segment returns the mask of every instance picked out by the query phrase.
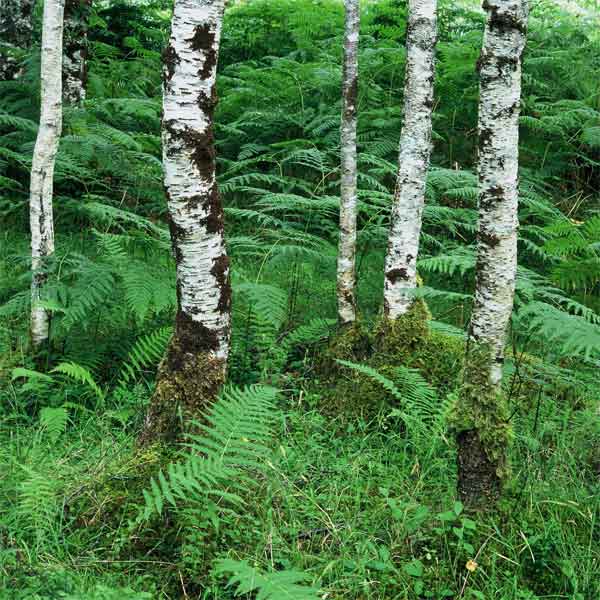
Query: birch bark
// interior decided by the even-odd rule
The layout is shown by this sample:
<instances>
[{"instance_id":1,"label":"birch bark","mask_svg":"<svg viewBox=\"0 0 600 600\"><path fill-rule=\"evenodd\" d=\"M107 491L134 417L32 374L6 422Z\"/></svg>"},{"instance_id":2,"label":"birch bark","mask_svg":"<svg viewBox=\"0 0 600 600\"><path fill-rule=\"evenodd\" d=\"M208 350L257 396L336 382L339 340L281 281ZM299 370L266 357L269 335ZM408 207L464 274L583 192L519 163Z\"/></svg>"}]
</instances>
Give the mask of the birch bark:
<instances>
[{"instance_id":1,"label":"birch bark","mask_svg":"<svg viewBox=\"0 0 600 600\"><path fill-rule=\"evenodd\" d=\"M338 318L340 325L353 323L356 319L355 268L356 245L357 233L356 229L357 217L357 103L358 81L358 50L360 21L359 0L345 0L345 26L342 95L341 136L341 168L340 225L337 271Z\"/></svg>"},{"instance_id":2,"label":"birch bark","mask_svg":"<svg viewBox=\"0 0 600 600\"><path fill-rule=\"evenodd\" d=\"M506 447L508 440L508 421L501 391L502 370L507 329L513 306L517 266L519 117L521 90L521 60L526 41L528 10L526 0L483 0L487 15L482 52L478 64L480 80L479 123L479 225L477 251L476 286L473 312L470 325L461 402L466 421L458 437L459 492L466 501L474 503L483 498L495 499L500 491L502 477L506 469Z\"/></svg>"},{"instance_id":3,"label":"birch bark","mask_svg":"<svg viewBox=\"0 0 600 600\"><path fill-rule=\"evenodd\" d=\"M417 287L417 272L416 268L424 204L427 173L430 161L435 69L435 52L437 37L437 0L409 0L406 49L407 53L404 111L404 122L400 141L399 164L385 267L384 298L384 313L391 321L407 313L413 302L410 292Z\"/></svg>"},{"instance_id":4,"label":"birch bark","mask_svg":"<svg viewBox=\"0 0 600 600\"><path fill-rule=\"evenodd\" d=\"M47 280L47 262L54 252L53 207L52 209L54 167L62 126L62 87L61 76L64 0L44 0L41 54L41 101L40 122L32 160L30 191L30 216L32 267L32 282L31 335L33 347L38 348L47 342L49 334L49 316L46 310L39 306L43 288Z\"/></svg>"},{"instance_id":5,"label":"birch bark","mask_svg":"<svg viewBox=\"0 0 600 600\"><path fill-rule=\"evenodd\" d=\"M204 408L214 399L225 379L230 339L230 303L229 260L226 253L223 231L223 211L216 181L213 130L213 114L217 99L215 84L224 5L224 0L176 0L169 43L164 55L163 142L164 179L173 247L176 261L178 309L174 334L159 369L157 387L150 406L140 441L144 443L159 438L171 438L178 435L181 429L177 414L186 418L201 415Z\"/></svg>"},{"instance_id":6,"label":"birch bark","mask_svg":"<svg viewBox=\"0 0 600 600\"><path fill-rule=\"evenodd\" d=\"M63 76L63 93L65 102L72 105L80 105L85 99L87 76L87 70L86 63L88 51L88 29L91 10L92 0L66 0L65 10L64 29Z\"/></svg>"},{"instance_id":7,"label":"birch bark","mask_svg":"<svg viewBox=\"0 0 600 600\"><path fill-rule=\"evenodd\" d=\"M32 14L35 0L0 0L0 80L6 81L18 77L20 70L18 53L30 47L33 27Z\"/></svg>"}]
</instances>

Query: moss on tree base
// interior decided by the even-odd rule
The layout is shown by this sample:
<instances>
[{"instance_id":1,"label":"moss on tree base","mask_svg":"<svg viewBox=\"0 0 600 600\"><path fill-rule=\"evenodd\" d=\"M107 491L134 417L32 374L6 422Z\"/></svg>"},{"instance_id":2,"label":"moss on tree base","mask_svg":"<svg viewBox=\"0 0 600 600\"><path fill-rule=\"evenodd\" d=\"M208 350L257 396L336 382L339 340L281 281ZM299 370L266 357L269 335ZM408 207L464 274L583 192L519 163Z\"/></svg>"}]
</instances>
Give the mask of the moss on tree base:
<instances>
[{"instance_id":1,"label":"moss on tree base","mask_svg":"<svg viewBox=\"0 0 600 600\"><path fill-rule=\"evenodd\" d=\"M179 439L189 428L190 420L201 420L204 413L213 403L225 381L226 371L226 360L217 358L210 351L193 351L175 334L170 342L165 356L158 369L156 388L150 403L143 428L137 442L143 446L158 441L170 442Z\"/></svg>"},{"instance_id":2,"label":"moss on tree base","mask_svg":"<svg viewBox=\"0 0 600 600\"><path fill-rule=\"evenodd\" d=\"M512 438L506 397L500 386L493 385L490 380L490 366L495 355L485 344L478 347L470 348L465 362L464 379L455 408L449 420L449 425L457 440L458 452L458 490L462 500L468 506L480 508L497 500L504 484L510 473L508 461L508 449Z\"/></svg>"},{"instance_id":3,"label":"moss on tree base","mask_svg":"<svg viewBox=\"0 0 600 600\"><path fill-rule=\"evenodd\" d=\"M399 357L403 355L408 356L428 340L430 334L430 330L428 322L431 318L431 314L423 299L418 298L412 304L408 311L403 315L393 320L384 315L375 328L375 347L378 353Z\"/></svg>"},{"instance_id":4,"label":"moss on tree base","mask_svg":"<svg viewBox=\"0 0 600 600\"><path fill-rule=\"evenodd\" d=\"M384 406L396 406L397 400L381 384L366 375L340 365L336 360L345 360L370 366L389 379L397 382L397 366L404 366L417 369L425 379L444 394L457 387L464 354L464 340L459 337L432 331L428 323L431 316L424 302L419 298L405 315L393 321L383 316L371 329L363 323L355 323L350 327L342 329L330 343L318 362L319 388L322 399L322 409L329 414L372 416Z\"/></svg>"}]
</instances>

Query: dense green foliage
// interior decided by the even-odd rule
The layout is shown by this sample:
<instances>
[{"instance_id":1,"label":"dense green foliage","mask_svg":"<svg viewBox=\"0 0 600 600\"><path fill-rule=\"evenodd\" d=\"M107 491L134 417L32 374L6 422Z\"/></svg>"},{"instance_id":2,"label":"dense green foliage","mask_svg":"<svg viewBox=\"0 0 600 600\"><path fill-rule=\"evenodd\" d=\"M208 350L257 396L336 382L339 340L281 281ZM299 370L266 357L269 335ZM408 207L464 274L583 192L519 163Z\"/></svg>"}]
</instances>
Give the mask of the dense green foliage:
<instances>
[{"instance_id":1,"label":"dense green foliage","mask_svg":"<svg viewBox=\"0 0 600 600\"><path fill-rule=\"evenodd\" d=\"M231 385L214 409L206 434L191 441L191 454L162 448L136 450L133 442L153 386L156 368L172 330L175 290L160 159L160 55L169 26L168 2L97 8L91 24L88 97L83 107L66 107L55 182L56 251L45 306L52 311L51 345L44 365L34 365L27 353L29 293L28 175L38 119L39 49L32 49L22 78L0 86L0 599L231 598L248 593L263 598L460 598L506 600L550 597L589 600L600 598L600 438L598 369L600 358L600 42L597 26L546 5L534 5L524 66L519 275L505 379L513 435L511 487L497 511L473 517L455 499L455 449L446 429L459 375L474 278L477 184L475 165L478 84L476 68L483 30L483 14L449 1L441 4L433 163L428 179L419 291L433 315L426 343L383 345L373 325L382 300L383 262L401 122L406 8L404 0L364 3L360 56L359 127L359 331L335 337L335 259L337 232L342 6L334 0L249 0L228 10L223 32L216 133L234 288Z\"/></svg>"}]
</instances>

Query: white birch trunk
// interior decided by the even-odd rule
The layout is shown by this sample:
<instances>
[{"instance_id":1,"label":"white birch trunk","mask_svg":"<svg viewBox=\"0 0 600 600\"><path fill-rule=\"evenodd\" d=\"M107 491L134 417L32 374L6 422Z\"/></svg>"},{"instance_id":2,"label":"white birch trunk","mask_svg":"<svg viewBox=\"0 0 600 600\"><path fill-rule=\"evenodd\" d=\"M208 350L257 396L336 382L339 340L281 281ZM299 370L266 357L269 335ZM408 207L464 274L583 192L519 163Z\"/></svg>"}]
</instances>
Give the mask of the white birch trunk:
<instances>
[{"instance_id":1,"label":"white birch trunk","mask_svg":"<svg viewBox=\"0 0 600 600\"><path fill-rule=\"evenodd\" d=\"M41 56L41 101L40 122L32 162L30 190L30 219L32 262L32 286L31 331L32 345L36 348L47 342L49 333L49 316L47 311L39 305L44 285L47 279L47 262L54 252L53 207L52 209L54 167L62 126L62 83L61 76L64 0L45 0L44 5Z\"/></svg>"},{"instance_id":2,"label":"white birch trunk","mask_svg":"<svg viewBox=\"0 0 600 600\"><path fill-rule=\"evenodd\" d=\"M485 0L483 5L487 12L482 53L478 63L480 78L478 171L480 184L479 213L475 299L468 337L463 384L459 409L461 426L457 437L458 451L459 493L466 503L477 505L483 500L495 500L500 493L502 480L507 472L506 450L509 439L507 411L501 388L502 370L507 330L513 306L517 268L519 115L521 91L521 58L525 46L528 13L526 0Z\"/></svg>"},{"instance_id":3,"label":"white birch trunk","mask_svg":"<svg viewBox=\"0 0 600 600\"><path fill-rule=\"evenodd\" d=\"M400 140L399 167L392 211L388 248L385 263L384 307L385 315L393 321L407 312L414 300L410 293L417 287L417 272L416 268L425 198L426 179L430 161L435 69L435 53L437 34L437 0L409 0L406 50L407 54L404 107L404 121Z\"/></svg>"},{"instance_id":4,"label":"white birch trunk","mask_svg":"<svg viewBox=\"0 0 600 600\"><path fill-rule=\"evenodd\" d=\"M230 339L230 301L229 262L225 248L223 228L223 210L217 187L213 127L213 113L217 100L215 84L224 5L224 0L176 0L174 10L170 40L164 55L163 146L164 179L177 273L178 310L175 332L159 371L157 387L146 421L142 441L175 435L178 427L173 421L180 409L188 416L197 416L215 397L225 378Z\"/></svg>"},{"instance_id":5,"label":"white birch trunk","mask_svg":"<svg viewBox=\"0 0 600 600\"><path fill-rule=\"evenodd\" d=\"M338 320L342 325L352 323L356 320L355 263L357 230L356 232L357 212L357 119L358 67L358 53L360 18L359 0L345 0L345 26L342 95L341 138L341 184L340 207L340 226L337 271Z\"/></svg>"},{"instance_id":6,"label":"white birch trunk","mask_svg":"<svg viewBox=\"0 0 600 600\"><path fill-rule=\"evenodd\" d=\"M502 366L507 327L512 312L517 268L518 192L518 163L519 121L521 90L521 57L526 43L527 9L525 0L485 0L484 7L488 12L483 48L479 64L480 79L479 134L479 152L478 167L480 186L476 284L475 299L469 334L470 341L477 345L485 344L493 350L493 359L488 366L490 386L499 386L502 378Z\"/></svg>"},{"instance_id":7,"label":"white birch trunk","mask_svg":"<svg viewBox=\"0 0 600 600\"><path fill-rule=\"evenodd\" d=\"M18 77L21 69L16 54L30 47L33 27L33 16L34 0L0 0L0 80L9 80Z\"/></svg>"},{"instance_id":8,"label":"white birch trunk","mask_svg":"<svg viewBox=\"0 0 600 600\"><path fill-rule=\"evenodd\" d=\"M66 0L64 23L63 79L63 94L65 102L71 105L80 105L85 100L87 77L88 31L92 0Z\"/></svg>"}]
</instances>

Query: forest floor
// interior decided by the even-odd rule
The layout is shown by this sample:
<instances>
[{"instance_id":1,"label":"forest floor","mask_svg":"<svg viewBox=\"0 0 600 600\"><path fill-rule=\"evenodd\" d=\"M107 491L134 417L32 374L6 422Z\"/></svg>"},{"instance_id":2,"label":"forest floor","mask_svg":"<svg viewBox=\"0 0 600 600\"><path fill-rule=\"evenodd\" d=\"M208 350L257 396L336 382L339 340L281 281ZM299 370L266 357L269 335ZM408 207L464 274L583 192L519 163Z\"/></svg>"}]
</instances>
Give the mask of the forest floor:
<instances>
[{"instance_id":1,"label":"forest floor","mask_svg":"<svg viewBox=\"0 0 600 600\"><path fill-rule=\"evenodd\" d=\"M252 586L260 582L259 600L558 600L600 599L600 261L600 152L599 29L544 2L532 4L523 82L520 152L519 270L504 380L511 416L510 476L500 504L478 513L468 512L456 496L456 450L446 417L455 402L474 284L478 185L476 170L478 81L476 66L482 45L483 12L441 0L432 166L429 173L418 269L424 285L418 290L432 312L431 335L391 355L372 351L383 288L383 267L402 120L406 3L392 0L365 3L360 43L358 300L363 326L353 343L337 336L335 291L338 230L340 88L343 9L337 0L252 0L226 12L220 61L215 133L233 287L232 344L228 388L217 406L224 416L214 430L245 458L250 447L261 459L231 471L214 449L137 448L135 441L154 386L155 371L171 334L176 301L175 270L166 222L161 157L161 52L169 31L169 13L158 3L101 6L90 39L88 98L82 108L67 107L55 175L56 256L47 288L47 307L52 313L51 350L44 365L34 363L27 347L31 272L28 213L29 168L39 118L37 48L28 58L23 77L0 88L0 600L225 600L258 597ZM174 464L185 465L190 456L215 458L194 463L197 472L173 478ZM165 490L175 480L185 487L171 500ZM237 597L232 572L244 583ZM264 432L263 446L251 433Z\"/></svg>"}]
</instances>

